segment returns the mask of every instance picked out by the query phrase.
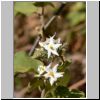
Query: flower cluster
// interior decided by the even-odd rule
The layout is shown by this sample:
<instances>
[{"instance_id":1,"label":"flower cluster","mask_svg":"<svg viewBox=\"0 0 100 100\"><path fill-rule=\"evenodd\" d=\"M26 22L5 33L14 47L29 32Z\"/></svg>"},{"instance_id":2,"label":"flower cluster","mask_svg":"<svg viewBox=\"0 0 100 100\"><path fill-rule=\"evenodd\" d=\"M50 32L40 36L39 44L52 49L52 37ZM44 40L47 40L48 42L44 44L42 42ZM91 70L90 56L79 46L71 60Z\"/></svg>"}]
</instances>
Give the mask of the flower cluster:
<instances>
[{"instance_id":1,"label":"flower cluster","mask_svg":"<svg viewBox=\"0 0 100 100\"><path fill-rule=\"evenodd\" d=\"M39 45L45 49L46 51L47 49L48 55L48 59L51 55L52 54L59 56L58 51L57 53L58 48L62 45L60 42L60 38L57 40L54 39L55 35L49 38L47 38L45 42L39 42Z\"/></svg>"},{"instance_id":2,"label":"flower cluster","mask_svg":"<svg viewBox=\"0 0 100 100\"><path fill-rule=\"evenodd\" d=\"M57 72L57 70L58 64L53 67L51 66L51 62L48 66L40 66L42 65L38 66L38 72L39 74L35 76L40 77L42 76L46 78L44 79L49 79L51 85L53 85L54 82L57 81L58 78L63 77L63 73L65 72ZM48 59L51 55L52 54L59 56L58 51L57 53L58 48L63 44L60 43L60 39L55 40L55 38L54 40L55 35L49 38L47 38L45 42L39 42L39 45L44 48L47 52L48 54Z\"/></svg>"},{"instance_id":3,"label":"flower cluster","mask_svg":"<svg viewBox=\"0 0 100 100\"><path fill-rule=\"evenodd\" d=\"M49 79L51 85L53 85L54 82L57 81L58 78L63 77L63 73L65 72L57 72L57 70L58 64L53 67L51 66L51 62L48 66L40 66L38 67L38 71L39 75L37 75L38 77L42 76L46 78L44 79Z\"/></svg>"}]
</instances>

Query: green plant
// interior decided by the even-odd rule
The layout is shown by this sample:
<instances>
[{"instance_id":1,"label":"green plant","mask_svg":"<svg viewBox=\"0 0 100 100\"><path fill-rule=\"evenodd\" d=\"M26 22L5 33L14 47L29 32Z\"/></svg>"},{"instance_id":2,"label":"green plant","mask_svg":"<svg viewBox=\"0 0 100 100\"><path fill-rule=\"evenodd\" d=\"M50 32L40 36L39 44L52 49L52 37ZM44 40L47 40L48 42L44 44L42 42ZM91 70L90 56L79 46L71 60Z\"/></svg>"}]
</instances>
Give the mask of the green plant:
<instances>
[{"instance_id":1,"label":"green plant","mask_svg":"<svg viewBox=\"0 0 100 100\"><path fill-rule=\"evenodd\" d=\"M71 63L72 62L68 60L64 60L62 50L64 47L64 43L61 42L60 38L56 39L55 40L56 33L48 39L47 36L45 41L41 41L41 38L44 36L45 32L44 32L46 29L56 17L61 11L62 10L62 6L61 6L57 12L54 15L48 22L46 25L42 26L40 34L39 32L35 42L34 43L32 48L29 53L29 54L24 53L26 52L19 52L15 53L14 58L14 72L15 78L18 73L24 73L33 72L34 77L32 81L29 82L28 87L29 90L27 91L32 91L32 89L37 89L40 91L42 99L43 98L78 98L85 97L84 93L78 90L70 90L66 87L70 79L70 74L68 68L68 67ZM36 12L38 8L36 7L40 7L42 9L42 13L41 14L43 18L44 16L44 12L43 11L45 6L49 5L53 7L55 6L53 4L48 2L44 2L36 3L30 2L27 6L31 5L30 6L29 11L25 10L27 12L23 12L20 7L15 7L15 11L17 11L21 12L25 14L27 14L31 13L31 10L35 8L35 10ZM60 60L57 64L53 65L53 61L54 61L57 56ZM85 15L82 15L82 18L80 18L80 20L82 19ZM77 21L73 21L75 25L77 22ZM68 17L72 18L73 15L71 15ZM39 43L39 47L38 48L36 47ZM47 61L45 64L45 57ZM25 6L27 4L25 2L24 4ZM66 5L64 4L66 3L62 4L63 5ZM77 14L76 12L74 15ZM17 3L16 5L18 5Z\"/></svg>"}]
</instances>

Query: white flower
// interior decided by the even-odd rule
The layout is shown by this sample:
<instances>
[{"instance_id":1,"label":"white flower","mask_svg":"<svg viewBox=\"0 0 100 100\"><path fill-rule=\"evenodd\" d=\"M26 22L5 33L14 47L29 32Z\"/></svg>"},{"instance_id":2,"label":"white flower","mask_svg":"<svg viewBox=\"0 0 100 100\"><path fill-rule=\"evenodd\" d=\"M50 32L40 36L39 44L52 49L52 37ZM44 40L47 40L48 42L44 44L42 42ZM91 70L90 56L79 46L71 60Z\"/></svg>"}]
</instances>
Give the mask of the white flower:
<instances>
[{"instance_id":1,"label":"white flower","mask_svg":"<svg viewBox=\"0 0 100 100\"><path fill-rule=\"evenodd\" d=\"M45 72L46 68L45 66L41 65L40 66L39 65L37 70L39 74L37 75L35 75L35 77L39 77Z\"/></svg>"},{"instance_id":2,"label":"white flower","mask_svg":"<svg viewBox=\"0 0 100 100\"><path fill-rule=\"evenodd\" d=\"M63 73L65 72L57 72L58 63L57 65L56 65L52 68L51 69L51 64L49 64L46 68L46 74L44 74L44 76L47 80L49 78L50 83L52 86L54 82L57 81L58 78L63 77Z\"/></svg>"},{"instance_id":3,"label":"white flower","mask_svg":"<svg viewBox=\"0 0 100 100\"><path fill-rule=\"evenodd\" d=\"M45 49L46 51L47 49L48 55L48 59L50 57L51 53L58 56L60 55L57 53L58 48L63 44L60 43L60 39L56 40L54 40L54 36L56 35L53 36L49 38L47 38L45 42L39 42L39 45Z\"/></svg>"}]
</instances>

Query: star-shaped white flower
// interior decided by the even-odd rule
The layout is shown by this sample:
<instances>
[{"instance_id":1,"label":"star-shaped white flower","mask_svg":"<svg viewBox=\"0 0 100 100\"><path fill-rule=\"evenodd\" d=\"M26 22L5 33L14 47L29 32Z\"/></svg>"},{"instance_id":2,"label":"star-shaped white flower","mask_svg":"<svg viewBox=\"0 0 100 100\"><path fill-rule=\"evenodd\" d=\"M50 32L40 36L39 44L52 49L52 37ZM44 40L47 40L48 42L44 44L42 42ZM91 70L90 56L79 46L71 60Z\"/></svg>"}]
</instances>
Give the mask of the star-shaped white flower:
<instances>
[{"instance_id":1,"label":"star-shaped white flower","mask_svg":"<svg viewBox=\"0 0 100 100\"><path fill-rule=\"evenodd\" d=\"M49 64L46 68L46 74L44 74L44 77L47 79L49 79L51 85L53 85L54 82L57 81L58 78L63 77L64 72L57 72L58 63L57 65L56 65L52 68L51 69L51 64Z\"/></svg>"},{"instance_id":2,"label":"star-shaped white flower","mask_svg":"<svg viewBox=\"0 0 100 100\"><path fill-rule=\"evenodd\" d=\"M56 40L54 38L55 35L49 38L47 38L45 42L39 42L39 45L45 49L46 51L47 49L48 55L48 59L51 55L52 54L59 56L58 51L57 53L58 48L63 44L60 43L60 39Z\"/></svg>"}]
</instances>

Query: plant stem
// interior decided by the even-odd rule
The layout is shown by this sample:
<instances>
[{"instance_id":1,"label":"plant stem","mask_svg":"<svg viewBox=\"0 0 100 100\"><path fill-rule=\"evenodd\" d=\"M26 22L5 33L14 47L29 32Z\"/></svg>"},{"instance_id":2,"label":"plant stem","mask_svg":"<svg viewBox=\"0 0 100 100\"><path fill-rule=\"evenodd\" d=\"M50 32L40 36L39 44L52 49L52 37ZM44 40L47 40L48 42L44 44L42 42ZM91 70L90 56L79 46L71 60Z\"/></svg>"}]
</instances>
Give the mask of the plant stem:
<instances>
[{"instance_id":1,"label":"plant stem","mask_svg":"<svg viewBox=\"0 0 100 100\"><path fill-rule=\"evenodd\" d=\"M65 6L67 4L63 3L62 4L59 8L50 19L44 27L44 30L48 28L48 26L52 23L50 22L54 22L53 21L56 17L56 16L60 14L62 10Z\"/></svg>"},{"instance_id":2,"label":"plant stem","mask_svg":"<svg viewBox=\"0 0 100 100\"><path fill-rule=\"evenodd\" d=\"M67 4L62 4L58 10L59 11L55 12L53 17L48 21L46 25L45 26L43 22L44 27L43 25L42 27L44 33L44 29L45 31L51 23L56 17L56 16L60 14L62 10L65 6ZM33 54L36 47L38 43L41 38L40 35L38 36L37 37L34 44L33 44L32 48L29 53L29 56L33 56L31 55ZM42 9L42 14L44 14L44 6ZM44 19L44 18L43 17L43 19Z\"/></svg>"},{"instance_id":3,"label":"plant stem","mask_svg":"<svg viewBox=\"0 0 100 100\"><path fill-rule=\"evenodd\" d=\"M64 62L65 62L63 57L64 56L60 55L59 56L64 64Z\"/></svg>"},{"instance_id":4,"label":"plant stem","mask_svg":"<svg viewBox=\"0 0 100 100\"><path fill-rule=\"evenodd\" d=\"M41 15L42 19L42 30L44 26L44 7L42 7L42 17Z\"/></svg>"},{"instance_id":5,"label":"plant stem","mask_svg":"<svg viewBox=\"0 0 100 100\"><path fill-rule=\"evenodd\" d=\"M32 47L29 53L29 57L30 55L31 57L34 52L35 48L37 45L41 37L42 36L38 35L35 41L35 42Z\"/></svg>"},{"instance_id":6,"label":"plant stem","mask_svg":"<svg viewBox=\"0 0 100 100\"><path fill-rule=\"evenodd\" d=\"M41 98L44 98L45 94L45 89L43 89L41 93Z\"/></svg>"},{"instance_id":7,"label":"plant stem","mask_svg":"<svg viewBox=\"0 0 100 100\"><path fill-rule=\"evenodd\" d=\"M44 27L44 30L46 30L51 23L52 21L53 23L53 20L57 17L55 16L51 17L50 19Z\"/></svg>"},{"instance_id":8,"label":"plant stem","mask_svg":"<svg viewBox=\"0 0 100 100\"><path fill-rule=\"evenodd\" d=\"M32 56L38 43L41 38L41 37L42 36L38 35L35 41L35 42L32 47L29 53L29 56ZM44 24L44 7L42 7L41 16L42 14L41 18L42 22L42 30L44 33L44 28L43 30Z\"/></svg>"}]
</instances>

